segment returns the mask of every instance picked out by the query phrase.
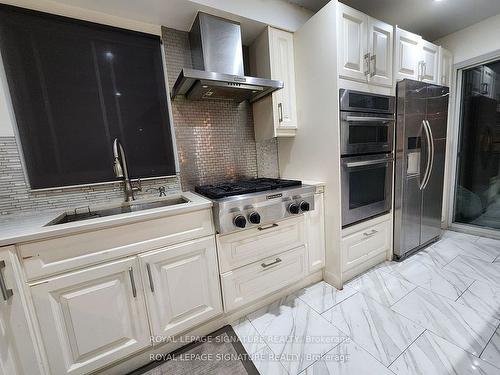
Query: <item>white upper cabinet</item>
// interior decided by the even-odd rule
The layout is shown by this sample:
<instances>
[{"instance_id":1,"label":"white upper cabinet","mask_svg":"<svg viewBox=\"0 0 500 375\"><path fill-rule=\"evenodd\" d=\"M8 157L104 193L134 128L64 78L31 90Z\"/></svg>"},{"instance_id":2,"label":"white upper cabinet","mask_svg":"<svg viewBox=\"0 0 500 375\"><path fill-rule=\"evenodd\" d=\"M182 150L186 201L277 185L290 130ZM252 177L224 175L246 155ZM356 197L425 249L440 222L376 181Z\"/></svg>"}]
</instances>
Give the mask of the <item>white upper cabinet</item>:
<instances>
[{"instance_id":1,"label":"white upper cabinet","mask_svg":"<svg viewBox=\"0 0 500 375\"><path fill-rule=\"evenodd\" d=\"M377 85L391 86L393 82L392 76L393 44L393 27L385 23L372 18L363 13L343 4L339 3L338 18L338 53L339 77Z\"/></svg>"},{"instance_id":2,"label":"white upper cabinet","mask_svg":"<svg viewBox=\"0 0 500 375\"><path fill-rule=\"evenodd\" d=\"M368 16L363 13L343 4L339 3L338 22L338 29L339 33L338 44L338 53L339 75L344 78L350 78L362 81L367 81L369 73L368 69L369 60L368 62L367 39Z\"/></svg>"},{"instance_id":3,"label":"white upper cabinet","mask_svg":"<svg viewBox=\"0 0 500 375\"><path fill-rule=\"evenodd\" d=\"M388 86L391 86L393 82L393 26L377 20L373 18L369 18L368 26L369 38L368 42L370 58L370 82L376 84Z\"/></svg>"},{"instance_id":4,"label":"white upper cabinet","mask_svg":"<svg viewBox=\"0 0 500 375\"><path fill-rule=\"evenodd\" d=\"M222 313L222 306L215 240L212 236L161 249L140 255L143 280L145 287L153 335L164 337L175 335Z\"/></svg>"},{"instance_id":5,"label":"white upper cabinet","mask_svg":"<svg viewBox=\"0 0 500 375\"><path fill-rule=\"evenodd\" d=\"M275 111L279 128L296 128L297 126L295 83L293 39L293 34L279 29L270 28L270 37L271 47L270 51L271 63L271 79L280 80L284 82L284 86L282 90L277 90L274 94L275 107L278 111Z\"/></svg>"},{"instance_id":6,"label":"white upper cabinet","mask_svg":"<svg viewBox=\"0 0 500 375\"><path fill-rule=\"evenodd\" d=\"M150 333L138 259L134 257L125 259L51 278L31 287L32 296L50 368L52 374L86 374L117 360L150 346Z\"/></svg>"},{"instance_id":7,"label":"white upper cabinet","mask_svg":"<svg viewBox=\"0 0 500 375\"><path fill-rule=\"evenodd\" d=\"M421 37L417 35L398 28L396 28L395 37L395 50L394 57L395 65L394 69L395 71L395 78L397 81L407 79L420 80L421 56Z\"/></svg>"},{"instance_id":8,"label":"white upper cabinet","mask_svg":"<svg viewBox=\"0 0 500 375\"><path fill-rule=\"evenodd\" d=\"M437 84L439 83L439 68L440 64L439 53L439 47L429 42L422 39L420 49L421 53L420 68L420 79L425 82Z\"/></svg>"},{"instance_id":9,"label":"white upper cabinet","mask_svg":"<svg viewBox=\"0 0 500 375\"><path fill-rule=\"evenodd\" d=\"M453 58L451 52L441 47L440 48L440 71L439 75L440 79L440 84L444 86L451 87L452 74Z\"/></svg>"},{"instance_id":10,"label":"white upper cabinet","mask_svg":"<svg viewBox=\"0 0 500 375\"><path fill-rule=\"evenodd\" d=\"M276 137L294 136L297 128L297 118L293 40L293 33L270 27L267 27L251 46L249 51L250 59L250 70L252 75L263 78L283 81L284 87L271 95L263 98L253 103L254 125L256 140L260 141Z\"/></svg>"},{"instance_id":11,"label":"white upper cabinet","mask_svg":"<svg viewBox=\"0 0 500 375\"><path fill-rule=\"evenodd\" d=\"M406 79L410 79L422 81L435 84L450 85L452 56L449 52L432 43L426 41L417 35L396 27L395 36L395 46L394 61L395 81Z\"/></svg>"}]
</instances>

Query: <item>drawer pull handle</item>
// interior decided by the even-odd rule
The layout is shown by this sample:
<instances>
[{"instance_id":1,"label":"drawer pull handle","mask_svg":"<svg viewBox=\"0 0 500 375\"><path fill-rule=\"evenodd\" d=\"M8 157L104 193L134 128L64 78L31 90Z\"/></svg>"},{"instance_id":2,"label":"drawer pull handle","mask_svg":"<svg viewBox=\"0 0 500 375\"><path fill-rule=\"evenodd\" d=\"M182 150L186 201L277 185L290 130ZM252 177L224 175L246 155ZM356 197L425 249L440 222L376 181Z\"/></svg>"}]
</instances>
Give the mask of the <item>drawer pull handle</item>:
<instances>
[{"instance_id":1,"label":"drawer pull handle","mask_svg":"<svg viewBox=\"0 0 500 375\"><path fill-rule=\"evenodd\" d=\"M129 269L129 275L131 283L133 297L136 298L137 296L137 291L134 276L133 269L131 266Z\"/></svg>"},{"instance_id":2,"label":"drawer pull handle","mask_svg":"<svg viewBox=\"0 0 500 375\"><path fill-rule=\"evenodd\" d=\"M146 264L146 265L150 287L151 292L154 293L155 291L152 275L151 268L149 263Z\"/></svg>"},{"instance_id":3,"label":"drawer pull handle","mask_svg":"<svg viewBox=\"0 0 500 375\"><path fill-rule=\"evenodd\" d=\"M364 232L363 235L367 237L369 237L375 235L377 232L378 234L378 231L373 229L374 230L372 230L369 232Z\"/></svg>"},{"instance_id":4,"label":"drawer pull handle","mask_svg":"<svg viewBox=\"0 0 500 375\"><path fill-rule=\"evenodd\" d=\"M3 261L0 261L0 288L4 301L8 301L13 295L13 290L7 288L2 272L2 271L6 266L5 261L1 260Z\"/></svg>"},{"instance_id":5,"label":"drawer pull handle","mask_svg":"<svg viewBox=\"0 0 500 375\"><path fill-rule=\"evenodd\" d=\"M265 269L269 267L280 263L281 261L282 263L282 259L278 258L275 258L277 259L273 262L266 264L267 263L262 263L261 266Z\"/></svg>"},{"instance_id":6,"label":"drawer pull handle","mask_svg":"<svg viewBox=\"0 0 500 375\"><path fill-rule=\"evenodd\" d=\"M258 227L259 232L260 231L262 231L273 228L280 226L276 223L273 223L273 224L266 227Z\"/></svg>"}]
</instances>

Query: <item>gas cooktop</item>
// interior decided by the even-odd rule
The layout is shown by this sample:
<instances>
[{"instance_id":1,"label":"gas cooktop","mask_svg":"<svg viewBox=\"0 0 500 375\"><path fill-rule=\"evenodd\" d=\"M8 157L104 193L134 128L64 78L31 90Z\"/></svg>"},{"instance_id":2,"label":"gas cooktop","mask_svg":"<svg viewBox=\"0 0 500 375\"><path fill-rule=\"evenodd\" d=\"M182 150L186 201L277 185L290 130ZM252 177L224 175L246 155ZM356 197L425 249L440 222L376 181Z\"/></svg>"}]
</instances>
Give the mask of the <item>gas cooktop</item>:
<instances>
[{"instance_id":1,"label":"gas cooktop","mask_svg":"<svg viewBox=\"0 0 500 375\"><path fill-rule=\"evenodd\" d=\"M223 234L256 227L262 230L279 226L278 221L294 216L302 214L308 211L314 210L314 200L315 186L303 185L301 181L265 178L256 178L258 179L245 180L212 185L208 185L196 187L196 192L213 200L213 206L214 222L218 233Z\"/></svg>"},{"instance_id":2,"label":"gas cooktop","mask_svg":"<svg viewBox=\"0 0 500 375\"><path fill-rule=\"evenodd\" d=\"M244 180L211 185L199 186L195 188L196 192L205 196L211 199L220 199L231 196L278 189L302 185L302 182L297 180L276 179L270 178L255 178L257 179Z\"/></svg>"}]
</instances>

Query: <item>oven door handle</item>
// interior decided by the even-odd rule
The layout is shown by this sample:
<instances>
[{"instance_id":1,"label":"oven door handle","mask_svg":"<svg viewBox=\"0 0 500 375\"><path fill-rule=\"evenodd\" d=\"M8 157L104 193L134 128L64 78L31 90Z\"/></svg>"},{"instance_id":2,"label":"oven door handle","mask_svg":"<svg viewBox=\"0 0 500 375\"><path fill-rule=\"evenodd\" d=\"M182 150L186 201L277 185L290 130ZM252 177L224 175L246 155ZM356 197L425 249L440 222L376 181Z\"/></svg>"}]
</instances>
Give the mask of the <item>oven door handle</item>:
<instances>
[{"instance_id":1,"label":"oven door handle","mask_svg":"<svg viewBox=\"0 0 500 375\"><path fill-rule=\"evenodd\" d=\"M395 120L392 118L377 117L357 116L347 116L346 119L347 122L384 122L384 123L388 122L392 122Z\"/></svg>"},{"instance_id":2,"label":"oven door handle","mask_svg":"<svg viewBox=\"0 0 500 375\"><path fill-rule=\"evenodd\" d=\"M365 166L379 164L391 162L395 159L392 157L389 158L387 158L372 160L363 161L355 162L346 162L345 165L347 168L351 168Z\"/></svg>"}]
</instances>

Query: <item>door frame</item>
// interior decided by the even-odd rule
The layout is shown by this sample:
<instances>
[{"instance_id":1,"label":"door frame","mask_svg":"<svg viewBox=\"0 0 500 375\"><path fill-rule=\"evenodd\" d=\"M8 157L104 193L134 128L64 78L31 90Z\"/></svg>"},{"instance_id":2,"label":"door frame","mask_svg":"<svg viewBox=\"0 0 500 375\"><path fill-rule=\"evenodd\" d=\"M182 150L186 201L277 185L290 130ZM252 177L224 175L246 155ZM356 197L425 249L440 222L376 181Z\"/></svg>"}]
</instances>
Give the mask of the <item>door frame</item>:
<instances>
[{"instance_id":1,"label":"door frame","mask_svg":"<svg viewBox=\"0 0 500 375\"><path fill-rule=\"evenodd\" d=\"M447 138L445 176L443 207L444 228L474 235L500 239L500 233L498 230L485 228L468 224L458 223L454 222L457 171L458 163L457 157L459 145L461 105L462 97L462 82L463 70L471 68L495 61L500 60L500 50L496 50L489 53L485 54L454 64L452 68L452 84L451 91Z\"/></svg>"}]
</instances>

